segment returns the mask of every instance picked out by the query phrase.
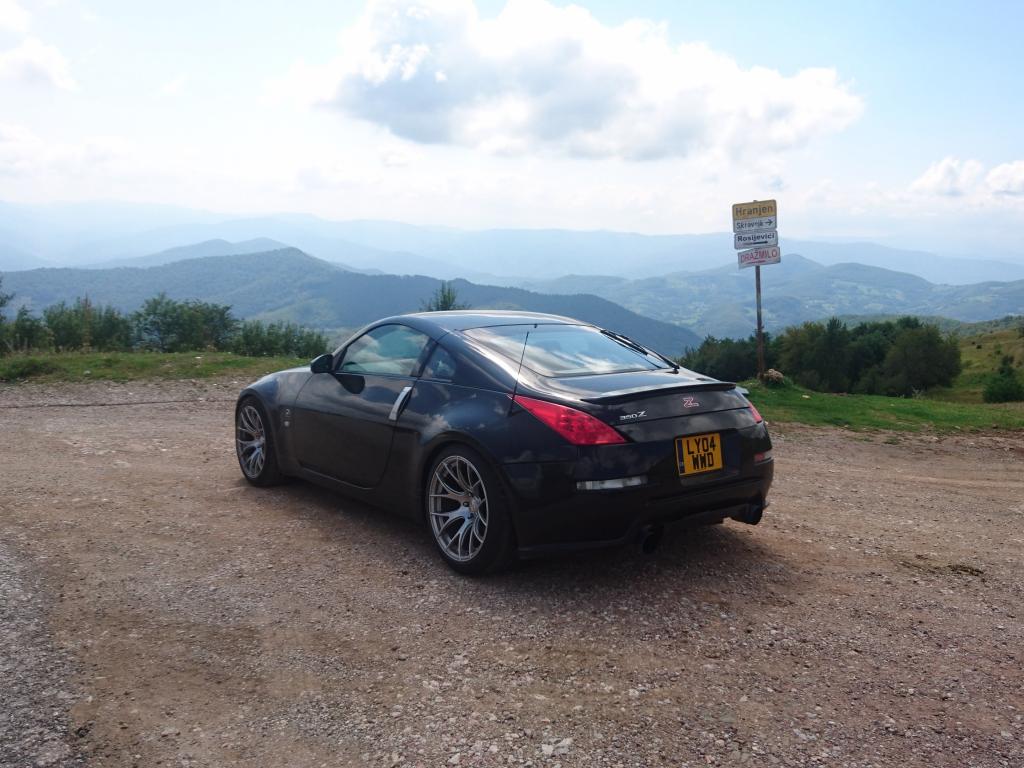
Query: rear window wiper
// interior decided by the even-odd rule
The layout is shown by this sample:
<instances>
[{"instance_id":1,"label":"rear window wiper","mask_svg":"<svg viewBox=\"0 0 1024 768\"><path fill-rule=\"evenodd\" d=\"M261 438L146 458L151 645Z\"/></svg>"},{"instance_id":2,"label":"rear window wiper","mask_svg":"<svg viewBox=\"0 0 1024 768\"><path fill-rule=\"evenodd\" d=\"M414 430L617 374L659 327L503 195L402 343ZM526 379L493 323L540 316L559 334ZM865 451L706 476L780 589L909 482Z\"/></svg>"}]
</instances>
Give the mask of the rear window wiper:
<instances>
[{"instance_id":1,"label":"rear window wiper","mask_svg":"<svg viewBox=\"0 0 1024 768\"><path fill-rule=\"evenodd\" d=\"M633 350L645 355L656 357L667 364L674 372L678 372L680 368L679 365L665 356L653 350L644 347L627 336L601 328L600 332L604 335Z\"/></svg>"}]
</instances>

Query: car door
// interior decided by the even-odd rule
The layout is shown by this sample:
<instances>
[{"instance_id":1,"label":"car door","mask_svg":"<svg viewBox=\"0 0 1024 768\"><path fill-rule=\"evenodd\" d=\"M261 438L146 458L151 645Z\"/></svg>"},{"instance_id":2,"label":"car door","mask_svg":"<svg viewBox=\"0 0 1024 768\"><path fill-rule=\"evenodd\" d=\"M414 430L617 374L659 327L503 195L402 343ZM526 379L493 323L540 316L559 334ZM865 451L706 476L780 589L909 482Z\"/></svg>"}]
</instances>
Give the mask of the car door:
<instances>
[{"instance_id":1,"label":"car door","mask_svg":"<svg viewBox=\"0 0 1024 768\"><path fill-rule=\"evenodd\" d=\"M412 389L430 337L403 324L386 324L371 329L348 344L341 354L332 373L313 374L299 394L294 405L293 445L298 462L307 470L363 488L375 488L383 474L390 454L395 423Z\"/></svg>"}]
</instances>

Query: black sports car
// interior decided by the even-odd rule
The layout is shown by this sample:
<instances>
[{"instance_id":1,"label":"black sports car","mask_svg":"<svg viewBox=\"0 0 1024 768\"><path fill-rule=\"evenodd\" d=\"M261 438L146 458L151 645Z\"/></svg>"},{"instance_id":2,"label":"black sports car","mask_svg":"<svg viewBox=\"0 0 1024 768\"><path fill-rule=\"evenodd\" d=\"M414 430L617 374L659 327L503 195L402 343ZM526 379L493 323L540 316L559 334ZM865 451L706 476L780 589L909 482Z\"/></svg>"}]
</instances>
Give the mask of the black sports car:
<instances>
[{"instance_id":1,"label":"black sports car","mask_svg":"<svg viewBox=\"0 0 1024 768\"><path fill-rule=\"evenodd\" d=\"M763 418L735 385L698 375L622 335L565 317L522 312L456 311L404 315L380 320L361 330L335 352L317 357L310 366L270 374L242 390L236 408L236 450L246 480L265 487L292 475L323 484L373 504L401 509L426 521L443 558L457 571L475 574L500 565L513 556L610 545L641 536L651 548L666 522L717 523L728 517L755 525L760 520L773 475L772 446Z\"/></svg>"}]
</instances>

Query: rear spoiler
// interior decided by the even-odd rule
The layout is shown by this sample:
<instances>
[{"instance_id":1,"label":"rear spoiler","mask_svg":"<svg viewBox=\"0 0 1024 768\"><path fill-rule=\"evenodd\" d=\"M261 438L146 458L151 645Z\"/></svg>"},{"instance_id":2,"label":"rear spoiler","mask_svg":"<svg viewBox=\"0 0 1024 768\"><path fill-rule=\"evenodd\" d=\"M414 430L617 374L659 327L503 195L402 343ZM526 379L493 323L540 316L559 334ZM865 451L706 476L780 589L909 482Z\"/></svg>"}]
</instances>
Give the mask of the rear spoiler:
<instances>
[{"instance_id":1,"label":"rear spoiler","mask_svg":"<svg viewBox=\"0 0 1024 768\"><path fill-rule=\"evenodd\" d=\"M690 384L671 383L655 387L647 386L611 391L592 397L582 398L583 402L595 404L605 404L651 396L656 396L673 392L725 391L738 390L742 393L742 388L738 388L732 382L709 381Z\"/></svg>"}]
</instances>

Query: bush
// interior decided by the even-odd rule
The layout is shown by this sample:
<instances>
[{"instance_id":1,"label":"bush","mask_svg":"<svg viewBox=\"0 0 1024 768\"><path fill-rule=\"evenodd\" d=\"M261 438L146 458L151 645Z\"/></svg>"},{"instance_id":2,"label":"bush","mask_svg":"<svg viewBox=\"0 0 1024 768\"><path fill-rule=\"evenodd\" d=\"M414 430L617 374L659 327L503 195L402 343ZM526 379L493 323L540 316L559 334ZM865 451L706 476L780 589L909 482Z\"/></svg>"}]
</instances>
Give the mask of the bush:
<instances>
[{"instance_id":1,"label":"bush","mask_svg":"<svg viewBox=\"0 0 1024 768\"><path fill-rule=\"evenodd\" d=\"M288 356L313 358L327 351L328 343L326 337L321 333L307 329L290 322L280 322L265 324L258 321L243 321L232 343L232 350L238 354L249 356Z\"/></svg>"},{"instance_id":2,"label":"bush","mask_svg":"<svg viewBox=\"0 0 1024 768\"><path fill-rule=\"evenodd\" d=\"M905 328L896 335L882 365L883 380L882 384L885 394L909 396L915 392L939 386L949 386L961 370L960 350L955 338L943 338L936 326L927 325L914 328Z\"/></svg>"},{"instance_id":3,"label":"bush","mask_svg":"<svg viewBox=\"0 0 1024 768\"><path fill-rule=\"evenodd\" d=\"M0 274L0 356L6 355L11 351L10 332L4 315L3 310L13 297L13 294L4 294L2 290L3 276Z\"/></svg>"},{"instance_id":4,"label":"bush","mask_svg":"<svg viewBox=\"0 0 1024 768\"><path fill-rule=\"evenodd\" d=\"M9 343L14 351L45 350L50 349L52 342L52 335L44 320L40 318L32 316L27 307L22 306L17 313L16 318L10 329L9 338Z\"/></svg>"},{"instance_id":5,"label":"bush","mask_svg":"<svg viewBox=\"0 0 1024 768\"><path fill-rule=\"evenodd\" d=\"M196 301L177 302L162 294L146 301L141 309L133 316L136 332L136 346L142 349L165 352L227 349L237 329L237 320L231 315L229 306Z\"/></svg>"},{"instance_id":6,"label":"bush","mask_svg":"<svg viewBox=\"0 0 1024 768\"><path fill-rule=\"evenodd\" d=\"M988 403L1014 402L1024 400L1024 386L1019 375L1013 368L1013 356L1004 356L996 373L987 381L983 391L983 400Z\"/></svg>"},{"instance_id":7,"label":"bush","mask_svg":"<svg viewBox=\"0 0 1024 768\"><path fill-rule=\"evenodd\" d=\"M130 349L132 344L133 326L131 319L112 306L94 306L87 297L78 299L69 307L64 301L43 309L43 317L50 334L52 346L60 351L91 349L102 351L122 351Z\"/></svg>"},{"instance_id":8,"label":"bush","mask_svg":"<svg viewBox=\"0 0 1024 768\"><path fill-rule=\"evenodd\" d=\"M11 381L30 378L47 374L61 372L61 367L50 361L32 357L14 357L0 364L0 381Z\"/></svg>"},{"instance_id":9,"label":"bush","mask_svg":"<svg viewBox=\"0 0 1024 768\"><path fill-rule=\"evenodd\" d=\"M697 349L689 350L679 362L685 367L725 381L740 381L752 378L757 375L757 347L756 336L752 334L749 338L740 340L728 339L718 339L712 336L707 336ZM765 336L766 354L770 348L768 335Z\"/></svg>"}]
</instances>

